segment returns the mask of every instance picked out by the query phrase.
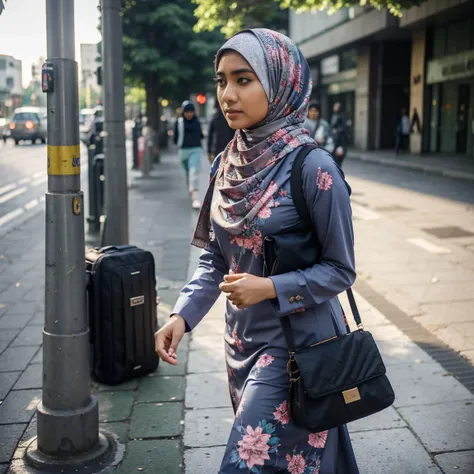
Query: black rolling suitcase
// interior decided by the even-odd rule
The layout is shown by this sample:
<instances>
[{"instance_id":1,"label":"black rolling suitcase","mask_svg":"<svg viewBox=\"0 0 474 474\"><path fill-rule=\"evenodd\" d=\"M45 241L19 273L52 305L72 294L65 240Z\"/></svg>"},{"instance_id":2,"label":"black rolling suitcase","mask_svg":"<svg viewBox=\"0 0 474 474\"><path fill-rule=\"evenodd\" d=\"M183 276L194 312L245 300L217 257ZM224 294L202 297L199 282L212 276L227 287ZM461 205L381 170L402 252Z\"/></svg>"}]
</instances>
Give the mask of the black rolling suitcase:
<instances>
[{"instance_id":1,"label":"black rolling suitcase","mask_svg":"<svg viewBox=\"0 0 474 474\"><path fill-rule=\"evenodd\" d=\"M156 300L156 283L154 259L151 253L133 246L123 245L90 250L86 255L86 267L89 278L88 285L88 302L91 337L91 368L92 376L96 381L107 384L117 384L153 371L157 368L158 360L154 347L154 334L157 329Z\"/></svg>"}]
</instances>

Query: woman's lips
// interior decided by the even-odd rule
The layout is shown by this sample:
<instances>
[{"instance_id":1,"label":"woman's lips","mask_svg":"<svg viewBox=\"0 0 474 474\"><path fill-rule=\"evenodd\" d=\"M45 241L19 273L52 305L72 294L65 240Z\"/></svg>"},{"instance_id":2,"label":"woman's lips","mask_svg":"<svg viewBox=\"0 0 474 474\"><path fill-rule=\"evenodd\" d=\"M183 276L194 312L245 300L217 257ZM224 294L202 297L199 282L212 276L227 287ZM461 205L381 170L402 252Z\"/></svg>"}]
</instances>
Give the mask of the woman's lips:
<instances>
[{"instance_id":1,"label":"woman's lips","mask_svg":"<svg viewBox=\"0 0 474 474\"><path fill-rule=\"evenodd\" d=\"M238 118L237 117L242 114L242 111L230 109L229 109L224 113L226 113L226 117L227 115L230 119L234 118Z\"/></svg>"}]
</instances>

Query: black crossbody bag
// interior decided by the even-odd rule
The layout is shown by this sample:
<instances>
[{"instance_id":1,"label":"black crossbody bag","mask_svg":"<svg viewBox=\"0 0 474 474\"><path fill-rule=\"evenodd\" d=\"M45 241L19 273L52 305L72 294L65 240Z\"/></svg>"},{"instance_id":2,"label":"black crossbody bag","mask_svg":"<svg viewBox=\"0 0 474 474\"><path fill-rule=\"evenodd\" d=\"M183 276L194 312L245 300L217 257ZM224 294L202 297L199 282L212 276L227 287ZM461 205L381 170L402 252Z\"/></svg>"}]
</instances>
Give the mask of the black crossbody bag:
<instances>
[{"instance_id":1,"label":"black crossbody bag","mask_svg":"<svg viewBox=\"0 0 474 474\"><path fill-rule=\"evenodd\" d=\"M364 329L352 290L346 291L358 330L341 335L334 321L337 332L335 336L307 347L295 347L293 339L290 316L280 317L283 332L289 351L288 371L291 383L290 394L290 412L294 422L312 432L319 432L342 425L375 413L388 407L393 403L395 396L386 374L386 369L372 335ZM316 247L317 237L314 233L311 218L304 199L302 183L302 166L307 154L315 148L308 146L302 148L294 160L291 177L291 191L294 204L306 228L305 232L273 236L265 241L264 248L267 271L270 256L272 261L270 275L307 268L318 262L319 249ZM287 254L292 256L289 260Z\"/></svg>"}]
</instances>

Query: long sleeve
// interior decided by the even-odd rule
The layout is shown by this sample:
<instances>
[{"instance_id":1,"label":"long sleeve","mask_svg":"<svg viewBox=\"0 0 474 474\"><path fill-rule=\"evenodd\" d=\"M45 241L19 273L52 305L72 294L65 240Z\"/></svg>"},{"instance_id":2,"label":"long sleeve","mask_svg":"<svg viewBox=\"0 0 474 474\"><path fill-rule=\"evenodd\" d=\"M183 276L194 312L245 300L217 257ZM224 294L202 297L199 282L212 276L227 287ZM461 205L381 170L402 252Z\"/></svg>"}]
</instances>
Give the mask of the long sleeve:
<instances>
[{"instance_id":1,"label":"long sleeve","mask_svg":"<svg viewBox=\"0 0 474 474\"><path fill-rule=\"evenodd\" d=\"M314 230L321 251L320 262L307 269L271 276L276 290L278 303L274 303L274 309L279 317L301 309L313 307L331 299L350 287L356 279L353 228L348 186L345 181L343 173L326 151L319 149L308 155L303 166L303 191L307 207L310 212Z\"/></svg>"},{"instance_id":2,"label":"long sleeve","mask_svg":"<svg viewBox=\"0 0 474 474\"><path fill-rule=\"evenodd\" d=\"M184 318L186 322L186 332L192 331L207 313L220 295L219 284L224 280L224 275L228 273L228 267L222 255L219 245L216 240L212 240L207 249L203 250L200 256L198 266L191 280L182 290L171 314L178 314Z\"/></svg>"}]
</instances>

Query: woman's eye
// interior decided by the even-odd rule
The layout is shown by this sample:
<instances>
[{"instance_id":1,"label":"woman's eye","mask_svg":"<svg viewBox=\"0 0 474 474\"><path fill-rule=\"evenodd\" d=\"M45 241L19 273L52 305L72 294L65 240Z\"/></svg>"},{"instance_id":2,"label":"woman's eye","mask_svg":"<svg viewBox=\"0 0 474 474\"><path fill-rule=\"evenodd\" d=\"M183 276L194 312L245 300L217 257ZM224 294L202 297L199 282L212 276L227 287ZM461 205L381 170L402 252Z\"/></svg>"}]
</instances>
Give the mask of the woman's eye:
<instances>
[{"instance_id":1,"label":"woman's eye","mask_svg":"<svg viewBox=\"0 0 474 474\"><path fill-rule=\"evenodd\" d=\"M215 78L215 80L216 86L221 87L224 85L224 79L220 78Z\"/></svg>"},{"instance_id":2,"label":"woman's eye","mask_svg":"<svg viewBox=\"0 0 474 474\"><path fill-rule=\"evenodd\" d=\"M251 80L247 78L241 77L243 78L239 78L237 82L241 85L245 85L249 83L250 81L251 83Z\"/></svg>"}]
</instances>

